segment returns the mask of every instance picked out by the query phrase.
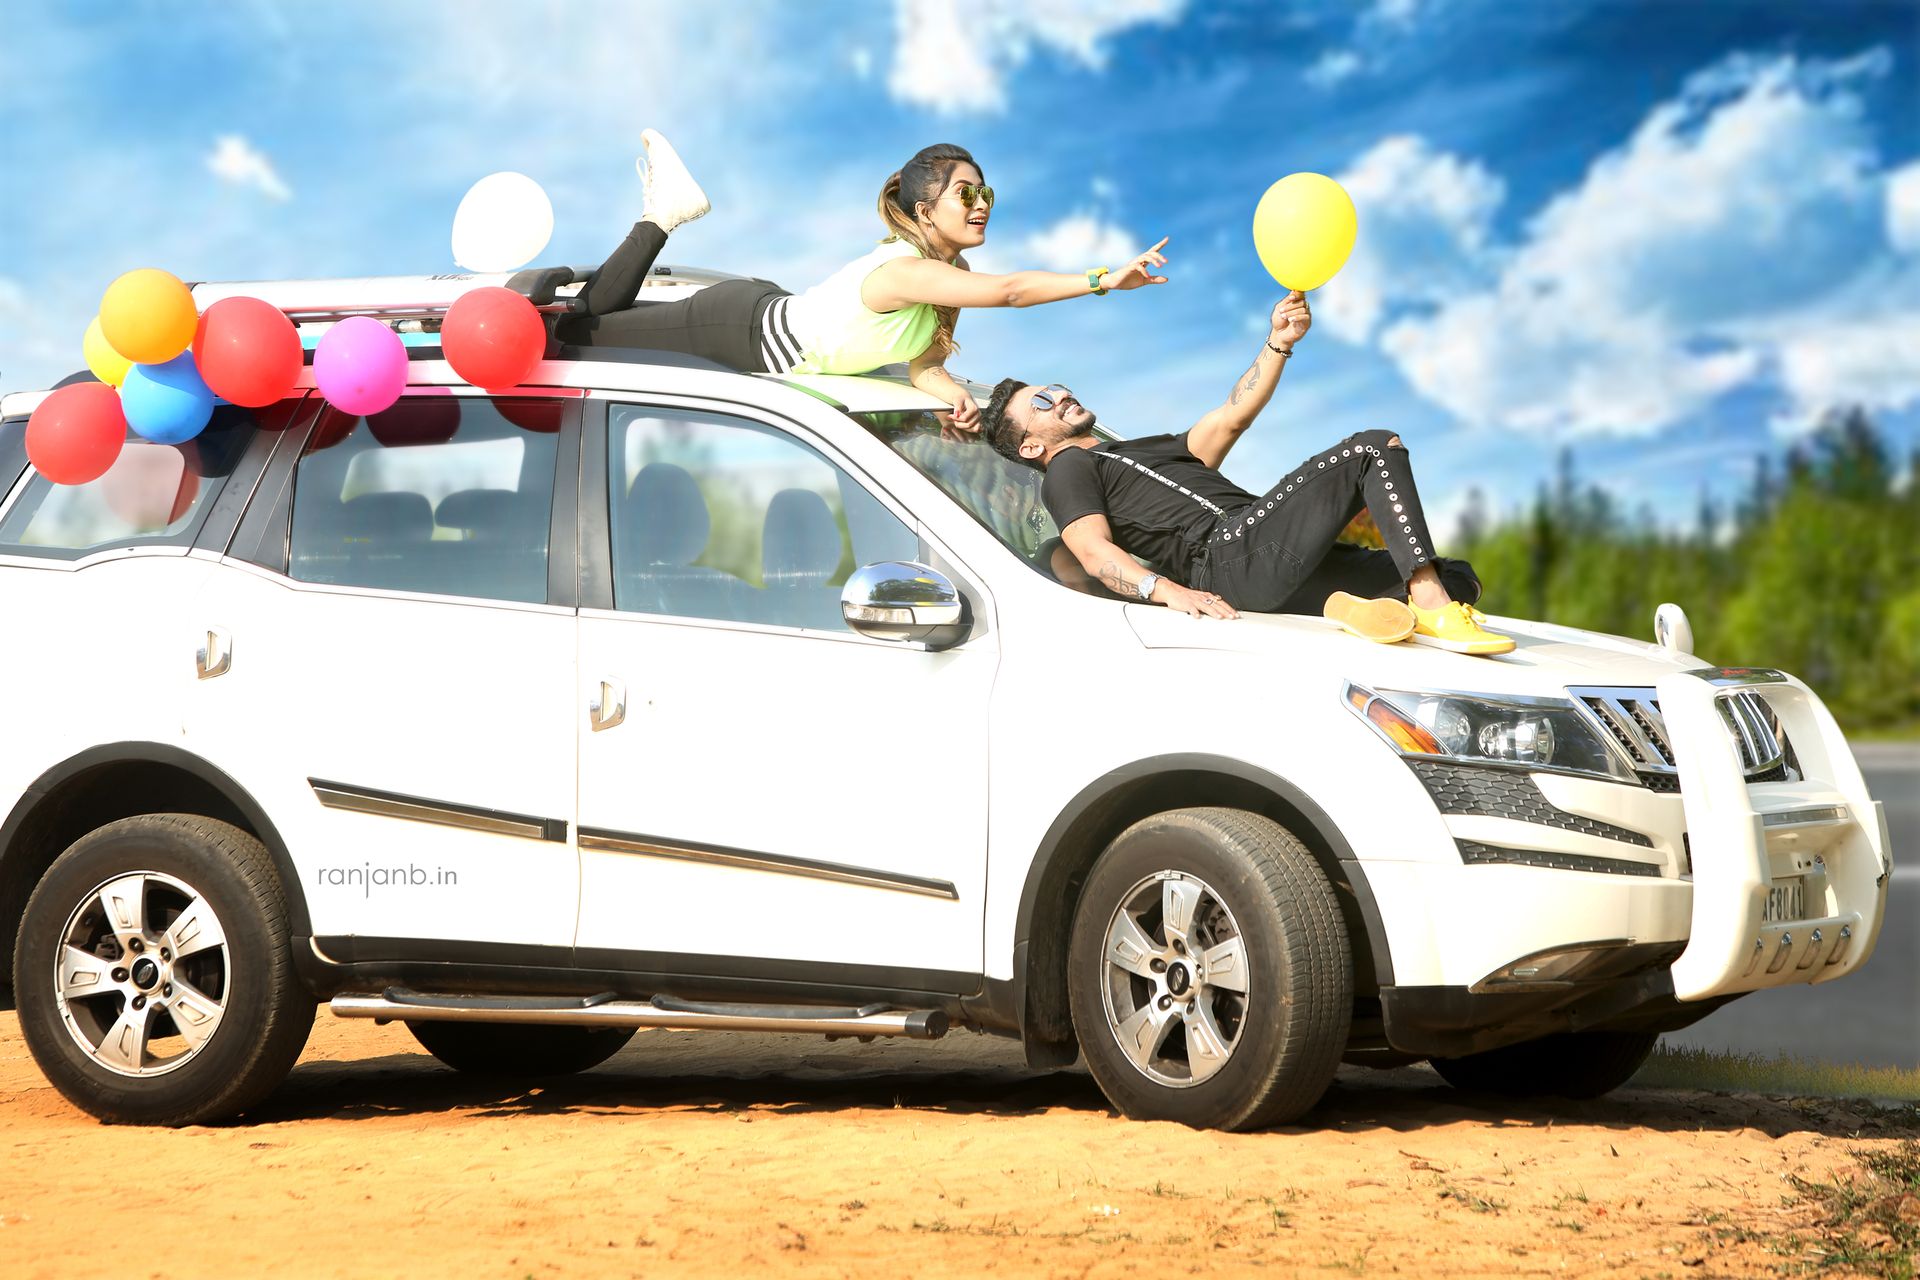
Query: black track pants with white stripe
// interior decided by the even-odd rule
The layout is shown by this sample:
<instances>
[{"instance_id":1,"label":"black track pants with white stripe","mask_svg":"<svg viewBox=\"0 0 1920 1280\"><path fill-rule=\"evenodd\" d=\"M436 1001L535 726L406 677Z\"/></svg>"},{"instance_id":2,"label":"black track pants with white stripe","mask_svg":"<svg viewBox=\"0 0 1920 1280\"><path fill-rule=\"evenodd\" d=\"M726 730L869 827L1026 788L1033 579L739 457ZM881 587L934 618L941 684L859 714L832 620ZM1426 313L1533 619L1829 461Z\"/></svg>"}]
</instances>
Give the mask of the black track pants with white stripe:
<instances>
[{"instance_id":1,"label":"black track pants with white stripe","mask_svg":"<svg viewBox=\"0 0 1920 1280\"><path fill-rule=\"evenodd\" d=\"M567 345L633 347L673 351L706 358L743 372L769 372L759 323L768 305L787 291L764 280L730 280L703 288L689 298L667 302L636 303L642 286L667 240L666 233L652 223L640 221L581 289L579 311L563 317L555 324L555 338Z\"/></svg>"},{"instance_id":2,"label":"black track pants with white stripe","mask_svg":"<svg viewBox=\"0 0 1920 1280\"><path fill-rule=\"evenodd\" d=\"M1314 611L1334 589L1362 595L1405 597L1407 580L1422 566L1433 565L1456 598L1470 602L1478 597L1478 581L1465 564L1436 557L1405 450L1388 430L1356 433L1297 465L1252 505L1223 517L1196 572L1196 585L1218 593L1237 608L1254 611ZM1338 535L1363 507L1372 513L1387 548L1357 555L1335 546ZM1318 592L1317 603L1305 599Z\"/></svg>"}]
</instances>

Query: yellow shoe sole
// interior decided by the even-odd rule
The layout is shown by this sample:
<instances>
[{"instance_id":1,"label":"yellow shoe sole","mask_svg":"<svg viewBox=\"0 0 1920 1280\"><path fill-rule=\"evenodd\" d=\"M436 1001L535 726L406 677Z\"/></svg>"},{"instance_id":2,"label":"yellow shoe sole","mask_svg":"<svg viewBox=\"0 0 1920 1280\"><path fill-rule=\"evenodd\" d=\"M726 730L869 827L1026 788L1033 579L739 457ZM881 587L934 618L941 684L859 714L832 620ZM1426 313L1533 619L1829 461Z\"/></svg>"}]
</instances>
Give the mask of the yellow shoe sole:
<instances>
[{"instance_id":1,"label":"yellow shoe sole","mask_svg":"<svg viewBox=\"0 0 1920 1280\"><path fill-rule=\"evenodd\" d=\"M1371 599L1359 597L1345 592L1335 592L1327 601L1323 609L1323 615L1349 633L1376 643L1397 643L1414 635L1416 622L1411 609L1405 604L1389 598Z\"/></svg>"},{"instance_id":2,"label":"yellow shoe sole","mask_svg":"<svg viewBox=\"0 0 1920 1280\"><path fill-rule=\"evenodd\" d=\"M1414 643L1474 656L1496 656L1512 652L1517 645L1511 637L1497 636L1485 641L1453 640L1416 631L1410 637Z\"/></svg>"}]
</instances>

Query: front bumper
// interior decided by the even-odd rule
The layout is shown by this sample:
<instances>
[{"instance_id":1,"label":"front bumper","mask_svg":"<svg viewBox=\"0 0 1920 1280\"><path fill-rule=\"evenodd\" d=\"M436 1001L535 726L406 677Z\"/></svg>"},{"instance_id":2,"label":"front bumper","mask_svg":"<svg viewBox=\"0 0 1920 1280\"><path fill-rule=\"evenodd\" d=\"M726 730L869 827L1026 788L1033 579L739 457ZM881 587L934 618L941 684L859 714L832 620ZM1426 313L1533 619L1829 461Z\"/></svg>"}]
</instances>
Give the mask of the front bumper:
<instances>
[{"instance_id":1,"label":"front bumper","mask_svg":"<svg viewBox=\"0 0 1920 1280\"><path fill-rule=\"evenodd\" d=\"M1446 829L1465 850L1470 842L1555 851L1536 865L1470 865L1438 860L1366 859L1365 870L1393 947L1394 984L1381 992L1387 1041L1404 1052L1453 1055L1563 1030L1600 1026L1679 1027L1741 994L1774 987L1829 981L1857 969L1872 954L1884 918L1891 865L1884 809L1871 798L1844 738L1819 699L1800 682L1775 672L1705 670L1669 676L1656 690L1679 767L1679 795L1539 774L1532 777L1552 808L1577 819L1605 820L1649 837L1643 849L1577 830L1535 825L1538 815L1468 816L1443 812ZM1737 691L1762 691L1792 742L1802 778L1752 784L1716 703ZM1598 948L1646 961L1639 966L1576 972L1557 982L1516 982L1515 967L1531 957ZM1771 894L1801 889L1792 918L1768 919Z\"/></svg>"},{"instance_id":2,"label":"front bumper","mask_svg":"<svg viewBox=\"0 0 1920 1280\"><path fill-rule=\"evenodd\" d=\"M1801 681L1776 671L1715 669L1674 674L1657 682L1661 707L1675 748L1693 866L1692 918L1686 949L1671 967L1675 999L1700 1001L1773 987L1830 981L1855 970L1871 956L1884 920L1891 859L1884 807L1872 799L1842 733L1821 700ZM1749 784L1715 702L1739 689L1758 689L1772 706L1794 746L1803 778L1799 782ZM1799 919L1767 920L1770 891L1798 880L1804 888L1805 906Z\"/></svg>"}]
</instances>

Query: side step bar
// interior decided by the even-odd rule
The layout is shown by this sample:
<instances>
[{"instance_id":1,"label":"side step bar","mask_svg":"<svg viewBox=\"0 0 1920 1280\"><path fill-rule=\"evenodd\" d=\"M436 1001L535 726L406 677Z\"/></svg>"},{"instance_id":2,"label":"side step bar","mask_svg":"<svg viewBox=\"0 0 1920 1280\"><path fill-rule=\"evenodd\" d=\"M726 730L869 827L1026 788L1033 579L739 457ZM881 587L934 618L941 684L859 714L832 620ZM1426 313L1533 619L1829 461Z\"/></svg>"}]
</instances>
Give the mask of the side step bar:
<instances>
[{"instance_id":1,"label":"side step bar","mask_svg":"<svg viewBox=\"0 0 1920 1280\"><path fill-rule=\"evenodd\" d=\"M659 994L649 1001L623 1000L608 992L582 997L432 995L394 985L379 995L339 995L329 1003L335 1016L390 1021L464 1021L542 1025L607 1026L685 1030L720 1030L864 1036L893 1036L930 1040L945 1036L950 1022L941 1010L894 1010L881 1003L849 1008L698 1003Z\"/></svg>"}]
</instances>

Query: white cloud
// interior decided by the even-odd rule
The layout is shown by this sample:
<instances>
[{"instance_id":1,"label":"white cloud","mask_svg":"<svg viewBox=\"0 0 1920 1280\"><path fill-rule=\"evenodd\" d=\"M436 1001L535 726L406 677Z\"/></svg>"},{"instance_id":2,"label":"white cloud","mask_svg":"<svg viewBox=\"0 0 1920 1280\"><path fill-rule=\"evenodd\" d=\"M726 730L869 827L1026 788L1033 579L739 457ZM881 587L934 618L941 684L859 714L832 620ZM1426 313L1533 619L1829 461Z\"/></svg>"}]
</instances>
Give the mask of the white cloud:
<instances>
[{"instance_id":1,"label":"white cloud","mask_svg":"<svg viewBox=\"0 0 1920 1280\"><path fill-rule=\"evenodd\" d=\"M1111 35L1145 23L1170 24L1180 16L1187 0L970 0L895 0L896 57L887 82L895 98L946 115L999 111L1005 107L1004 76L1036 55L1063 55L1094 71L1105 65L1105 41Z\"/></svg>"},{"instance_id":2,"label":"white cloud","mask_svg":"<svg viewBox=\"0 0 1920 1280\"><path fill-rule=\"evenodd\" d=\"M0 275L0 394L45 389L57 378L85 367L80 345L91 314L86 301L76 304L68 287L37 299L26 283Z\"/></svg>"},{"instance_id":3,"label":"white cloud","mask_svg":"<svg viewBox=\"0 0 1920 1280\"><path fill-rule=\"evenodd\" d=\"M1415 21L1422 0L1377 0L1369 16L1378 21L1389 24L1404 26L1410 25Z\"/></svg>"},{"instance_id":4,"label":"white cloud","mask_svg":"<svg viewBox=\"0 0 1920 1280\"><path fill-rule=\"evenodd\" d=\"M874 57L870 48L860 45L852 48L849 53L849 64L856 78L863 81L870 79L874 68Z\"/></svg>"},{"instance_id":5,"label":"white cloud","mask_svg":"<svg viewBox=\"0 0 1920 1280\"><path fill-rule=\"evenodd\" d=\"M1494 214L1505 197L1505 183L1479 163L1438 152L1417 136L1393 136L1376 143L1338 178L1355 203L1359 226L1354 252L1340 274L1315 298L1316 316L1333 332L1357 343L1371 338L1390 303L1438 303L1485 280L1494 265L1488 247Z\"/></svg>"},{"instance_id":6,"label":"white cloud","mask_svg":"<svg viewBox=\"0 0 1920 1280\"><path fill-rule=\"evenodd\" d=\"M207 168L221 180L239 186L253 188L275 202L287 202L294 194L274 168L268 157L241 135L220 135L213 152L206 157Z\"/></svg>"},{"instance_id":7,"label":"white cloud","mask_svg":"<svg viewBox=\"0 0 1920 1280\"><path fill-rule=\"evenodd\" d=\"M1897 339L1920 322L1920 290L1874 299L1881 337L1858 333L1859 307L1841 308L1840 293L1872 260L1881 232L1905 227L1905 197L1889 187L1867 133L1857 85L1888 70L1883 51L1838 62L1733 56L1693 77L1677 99L1656 106L1623 145L1597 159L1579 184L1551 199L1514 240L1502 242L1492 232L1504 192L1498 178L1474 161L1435 151L1419 139L1387 138L1341 175L1360 211L1360 244L1319 309L1331 332L1353 341L1376 341L1417 391L1463 421L1527 431L1651 433L1696 412L1730 390L1767 379L1800 409L1834 396L1885 408L1912 403L1916 359Z\"/></svg>"},{"instance_id":8,"label":"white cloud","mask_svg":"<svg viewBox=\"0 0 1920 1280\"><path fill-rule=\"evenodd\" d=\"M1909 253L1920 252L1920 160L1892 172L1888 177L1886 185L1886 227L1888 240L1896 249Z\"/></svg>"},{"instance_id":9,"label":"white cloud","mask_svg":"<svg viewBox=\"0 0 1920 1280\"><path fill-rule=\"evenodd\" d=\"M1343 48L1331 48L1324 51L1320 56L1303 74L1303 79L1311 86L1322 89L1329 89L1352 77L1363 69L1364 61L1354 50Z\"/></svg>"},{"instance_id":10,"label":"white cloud","mask_svg":"<svg viewBox=\"0 0 1920 1280\"><path fill-rule=\"evenodd\" d=\"M1066 272L1083 271L1097 265L1117 268L1149 245L1116 224L1085 212L1075 212L1021 241L1018 256L1023 266Z\"/></svg>"}]
</instances>

